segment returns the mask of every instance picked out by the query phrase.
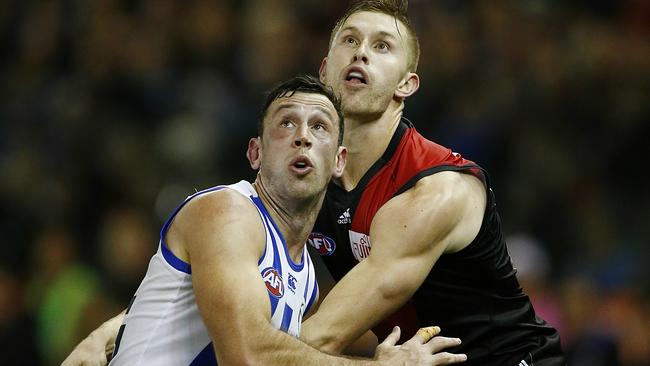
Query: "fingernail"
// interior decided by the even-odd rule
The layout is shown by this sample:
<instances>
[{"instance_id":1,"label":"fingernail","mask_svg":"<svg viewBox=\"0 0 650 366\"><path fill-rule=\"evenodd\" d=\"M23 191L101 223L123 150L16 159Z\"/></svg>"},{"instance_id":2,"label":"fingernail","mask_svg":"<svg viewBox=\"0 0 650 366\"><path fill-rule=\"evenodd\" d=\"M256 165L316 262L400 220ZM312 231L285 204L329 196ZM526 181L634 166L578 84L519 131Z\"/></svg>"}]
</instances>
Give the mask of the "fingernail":
<instances>
[{"instance_id":1,"label":"fingernail","mask_svg":"<svg viewBox=\"0 0 650 366\"><path fill-rule=\"evenodd\" d=\"M462 359L462 361L466 361L467 359L467 355L465 354L460 354L460 355Z\"/></svg>"},{"instance_id":2,"label":"fingernail","mask_svg":"<svg viewBox=\"0 0 650 366\"><path fill-rule=\"evenodd\" d=\"M462 343L461 339L457 338L455 340L457 344L461 344Z\"/></svg>"}]
</instances>

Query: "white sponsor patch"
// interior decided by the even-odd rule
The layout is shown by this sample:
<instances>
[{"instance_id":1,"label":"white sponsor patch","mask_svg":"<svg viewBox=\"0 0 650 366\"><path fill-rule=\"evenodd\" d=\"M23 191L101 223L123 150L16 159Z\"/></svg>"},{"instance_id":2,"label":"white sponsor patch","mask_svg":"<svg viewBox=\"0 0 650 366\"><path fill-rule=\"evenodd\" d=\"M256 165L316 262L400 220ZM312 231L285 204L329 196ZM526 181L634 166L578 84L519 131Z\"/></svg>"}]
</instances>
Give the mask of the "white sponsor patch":
<instances>
[{"instance_id":1,"label":"white sponsor patch","mask_svg":"<svg viewBox=\"0 0 650 366\"><path fill-rule=\"evenodd\" d=\"M368 235L349 230L349 236L351 248L355 258L360 262L364 259L367 258L370 253L371 247L370 237Z\"/></svg>"}]
</instances>

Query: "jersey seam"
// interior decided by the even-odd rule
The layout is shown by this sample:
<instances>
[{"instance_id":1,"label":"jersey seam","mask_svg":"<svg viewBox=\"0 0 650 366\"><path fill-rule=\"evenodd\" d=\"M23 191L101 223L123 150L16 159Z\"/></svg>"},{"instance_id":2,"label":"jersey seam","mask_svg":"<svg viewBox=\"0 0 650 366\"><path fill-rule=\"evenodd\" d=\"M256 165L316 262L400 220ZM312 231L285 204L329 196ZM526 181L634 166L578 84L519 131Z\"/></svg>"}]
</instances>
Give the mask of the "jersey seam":
<instances>
[{"instance_id":1,"label":"jersey seam","mask_svg":"<svg viewBox=\"0 0 650 366\"><path fill-rule=\"evenodd\" d=\"M174 297L174 301L169 301L167 308L163 311L161 316L158 319L156 326L152 329L150 338L148 336L147 342L143 349L143 352L140 353L136 363L136 365L141 365L143 356L149 351L150 346L155 334L157 334L157 329L161 326L163 319L165 319L169 313L174 304L178 299L181 289L188 279L191 281L188 275L177 287L175 296Z\"/></svg>"}]
</instances>

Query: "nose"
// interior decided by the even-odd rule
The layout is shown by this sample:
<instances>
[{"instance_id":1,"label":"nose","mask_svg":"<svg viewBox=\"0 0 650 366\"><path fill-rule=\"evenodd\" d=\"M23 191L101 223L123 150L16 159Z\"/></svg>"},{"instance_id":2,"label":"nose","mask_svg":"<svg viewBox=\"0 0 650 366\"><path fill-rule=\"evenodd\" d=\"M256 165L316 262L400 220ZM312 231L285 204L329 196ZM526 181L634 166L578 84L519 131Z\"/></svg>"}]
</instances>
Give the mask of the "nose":
<instances>
[{"instance_id":1,"label":"nose","mask_svg":"<svg viewBox=\"0 0 650 366\"><path fill-rule=\"evenodd\" d=\"M312 146L312 142L308 139L305 137L299 137L295 139L293 144L295 148L296 147L304 147L309 148Z\"/></svg>"},{"instance_id":2,"label":"nose","mask_svg":"<svg viewBox=\"0 0 650 366\"><path fill-rule=\"evenodd\" d=\"M360 60L361 61L365 64L369 63L368 62L368 59L366 47L366 43L365 42L358 47L357 47L353 55L353 61L355 62Z\"/></svg>"},{"instance_id":3,"label":"nose","mask_svg":"<svg viewBox=\"0 0 650 366\"><path fill-rule=\"evenodd\" d=\"M298 128L296 131L296 135L293 141L293 146L296 147L300 147L309 148L312 146L312 142L309 137L309 135L306 127L304 125L302 128Z\"/></svg>"}]
</instances>

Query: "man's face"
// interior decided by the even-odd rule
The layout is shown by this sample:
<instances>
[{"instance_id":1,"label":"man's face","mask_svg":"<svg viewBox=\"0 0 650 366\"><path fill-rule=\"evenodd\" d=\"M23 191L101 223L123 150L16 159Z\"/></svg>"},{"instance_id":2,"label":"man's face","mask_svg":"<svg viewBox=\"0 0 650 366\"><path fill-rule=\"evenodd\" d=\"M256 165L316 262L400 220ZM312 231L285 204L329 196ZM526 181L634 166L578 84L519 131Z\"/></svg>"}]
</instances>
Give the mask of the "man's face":
<instances>
[{"instance_id":1,"label":"man's face","mask_svg":"<svg viewBox=\"0 0 650 366\"><path fill-rule=\"evenodd\" d=\"M264 121L264 130L259 151L260 163L260 175L267 187L273 186L275 191L293 198L307 198L324 191L330 179L341 174L345 163L344 148L338 146L339 122L337 112L331 101L324 95L312 93L296 92L292 96L280 98L272 102L267 111Z\"/></svg>"},{"instance_id":2,"label":"man's face","mask_svg":"<svg viewBox=\"0 0 650 366\"><path fill-rule=\"evenodd\" d=\"M403 83L407 74L408 55L407 30L403 24L387 14L363 11L351 15L333 38L328 55L321 66L320 75L323 82L333 88L341 97L346 116L363 115L371 115L375 117L385 111L398 86Z\"/></svg>"}]
</instances>

